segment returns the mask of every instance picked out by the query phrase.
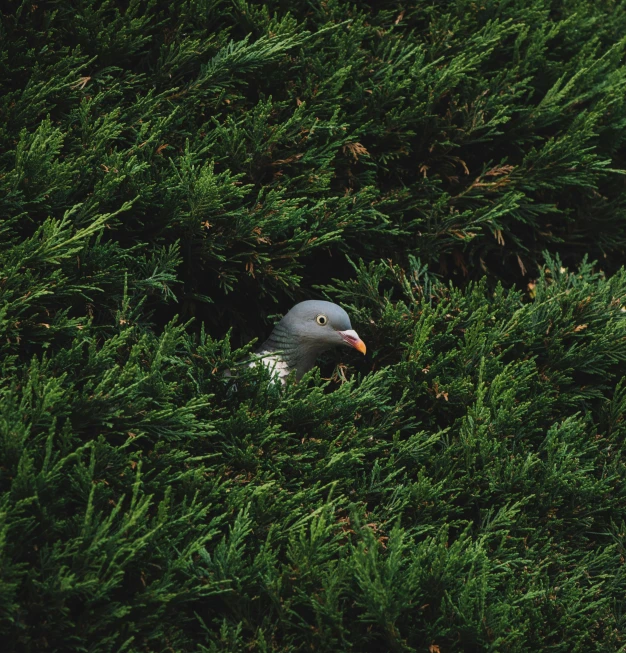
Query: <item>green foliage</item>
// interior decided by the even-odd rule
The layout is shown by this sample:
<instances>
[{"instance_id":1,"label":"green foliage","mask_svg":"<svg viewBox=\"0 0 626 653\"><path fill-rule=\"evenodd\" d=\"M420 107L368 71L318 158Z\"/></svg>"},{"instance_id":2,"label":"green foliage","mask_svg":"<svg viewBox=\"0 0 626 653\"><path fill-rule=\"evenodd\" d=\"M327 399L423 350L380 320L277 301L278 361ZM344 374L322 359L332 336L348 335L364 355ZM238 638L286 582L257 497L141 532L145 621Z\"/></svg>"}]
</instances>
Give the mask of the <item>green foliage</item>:
<instances>
[{"instance_id":1,"label":"green foliage","mask_svg":"<svg viewBox=\"0 0 626 653\"><path fill-rule=\"evenodd\" d=\"M189 0L179 3L86 1L18 2L1 16L0 100L0 639L10 651L283 651L612 651L626 648L625 607L626 271L626 194L624 190L626 4L617 0L376 3ZM270 382L265 368L246 366L253 338L262 338L275 314L312 295L344 304L369 351L365 361L344 350L284 389Z\"/></svg>"}]
</instances>

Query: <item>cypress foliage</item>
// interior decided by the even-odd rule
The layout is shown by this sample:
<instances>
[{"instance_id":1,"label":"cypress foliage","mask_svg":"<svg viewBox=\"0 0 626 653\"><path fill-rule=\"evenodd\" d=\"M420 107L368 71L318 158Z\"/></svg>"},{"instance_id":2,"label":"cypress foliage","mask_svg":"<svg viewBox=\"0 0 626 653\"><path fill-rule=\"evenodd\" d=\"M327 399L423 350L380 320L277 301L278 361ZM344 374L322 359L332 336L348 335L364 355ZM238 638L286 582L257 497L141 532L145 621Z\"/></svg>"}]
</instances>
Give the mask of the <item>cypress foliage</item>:
<instances>
[{"instance_id":1,"label":"cypress foliage","mask_svg":"<svg viewBox=\"0 0 626 653\"><path fill-rule=\"evenodd\" d=\"M0 638L10 651L441 651L613 651L626 647L625 622L626 271L626 195L624 185L626 3L555 0L409 3L191 1L175 2L15 2L1 22L0 178ZM313 295L345 305L370 352L364 362L343 351L283 390L270 382L265 369L245 366L251 339L263 337L276 314Z\"/></svg>"}]
</instances>

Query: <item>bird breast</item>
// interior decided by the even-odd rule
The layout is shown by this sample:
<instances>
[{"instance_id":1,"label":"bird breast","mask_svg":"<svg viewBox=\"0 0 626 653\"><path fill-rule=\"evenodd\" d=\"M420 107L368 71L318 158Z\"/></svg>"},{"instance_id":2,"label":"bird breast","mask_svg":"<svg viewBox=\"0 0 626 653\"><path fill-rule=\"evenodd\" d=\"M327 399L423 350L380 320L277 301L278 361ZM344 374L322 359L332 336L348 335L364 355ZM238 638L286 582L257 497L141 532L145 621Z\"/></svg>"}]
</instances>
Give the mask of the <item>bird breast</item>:
<instances>
[{"instance_id":1,"label":"bird breast","mask_svg":"<svg viewBox=\"0 0 626 653\"><path fill-rule=\"evenodd\" d=\"M249 366L252 367L256 366L259 362L268 368L272 377L279 381L284 385L291 370L287 362L278 355L278 354L265 351L256 352L260 359L249 362Z\"/></svg>"}]
</instances>

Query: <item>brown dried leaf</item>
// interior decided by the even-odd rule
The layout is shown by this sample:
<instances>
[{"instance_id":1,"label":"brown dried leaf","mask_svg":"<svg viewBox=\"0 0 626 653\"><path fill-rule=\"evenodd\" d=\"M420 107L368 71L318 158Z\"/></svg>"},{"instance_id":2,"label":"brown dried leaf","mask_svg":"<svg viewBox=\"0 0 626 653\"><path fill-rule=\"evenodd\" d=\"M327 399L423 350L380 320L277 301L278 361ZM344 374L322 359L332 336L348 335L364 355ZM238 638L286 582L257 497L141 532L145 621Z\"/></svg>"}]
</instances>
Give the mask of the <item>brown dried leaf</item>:
<instances>
[{"instance_id":1,"label":"brown dried leaf","mask_svg":"<svg viewBox=\"0 0 626 653\"><path fill-rule=\"evenodd\" d=\"M89 76L83 76L78 79L75 83L71 85L71 88L76 89L82 90L91 79L91 77Z\"/></svg>"},{"instance_id":2,"label":"brown dried leaf","mask_svg":"<svg viewBox=\"0 0 626 653\"><path fill-rule=\"evenodd\" d=\"M348 143L343 146L344 153L350 153L356 161L358 160L360 155L369 155L369 153L365 147L359 142L353 143Z\"/></svg>"},{"instance_id":3,"label":"brown dried leaf","mask_svg":"<svg viewBox=\"0 0 626 653\"><path fill-rule=\"evenodd\" d=\"M516 167L511 165L503 165L505 166L495 167L486 172L484 176L498 176L510 173Z\"/></svg>"},{"instance_id":4,"label":"brown dried leaf","mask_svg":"<svg viewBox=\"0 0 626 653\"><path fill-rule=\"evenodd\" d=\"M298 153L284 159L280 159L272 162L273 166L291 163L300 159L303 155L302 153Z\"/></svg>"}]
</instances>

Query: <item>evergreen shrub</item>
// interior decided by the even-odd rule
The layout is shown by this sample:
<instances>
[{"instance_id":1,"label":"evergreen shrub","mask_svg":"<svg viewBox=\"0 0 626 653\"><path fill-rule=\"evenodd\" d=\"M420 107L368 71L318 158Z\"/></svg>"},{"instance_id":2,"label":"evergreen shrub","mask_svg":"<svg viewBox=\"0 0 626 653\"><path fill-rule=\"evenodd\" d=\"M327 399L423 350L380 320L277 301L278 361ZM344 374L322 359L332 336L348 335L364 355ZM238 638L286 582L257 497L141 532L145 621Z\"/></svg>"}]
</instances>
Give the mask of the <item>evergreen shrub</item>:
<instances>
[{"instance_id":1,"label":"evergreen shrub","mask_svg":"<svg viewBox=\"0 0 626 653\"><path fill-rule=\"evenodd\" d=\"M377 651L626 651L626 445L626 273L625 269L626 3L622 0L444 0L425 2L154 0L21 1L2 9L0 31L0 638L3 651L114 652ZM263 368L244 364L254 344L294 302L320 296L344 305L369 349L365 360L345 349L328 356L300 382L277 388Z\"/></svg>"}]
</instances>

